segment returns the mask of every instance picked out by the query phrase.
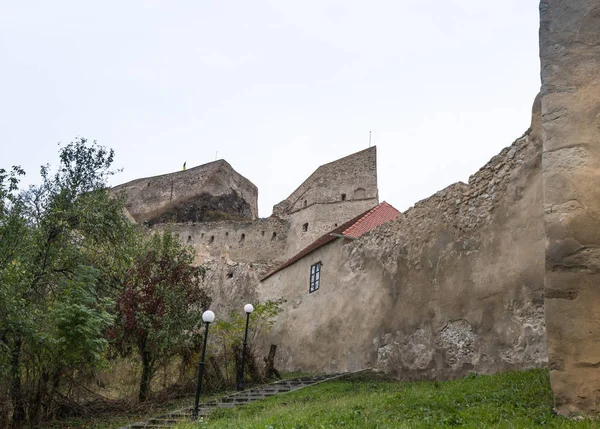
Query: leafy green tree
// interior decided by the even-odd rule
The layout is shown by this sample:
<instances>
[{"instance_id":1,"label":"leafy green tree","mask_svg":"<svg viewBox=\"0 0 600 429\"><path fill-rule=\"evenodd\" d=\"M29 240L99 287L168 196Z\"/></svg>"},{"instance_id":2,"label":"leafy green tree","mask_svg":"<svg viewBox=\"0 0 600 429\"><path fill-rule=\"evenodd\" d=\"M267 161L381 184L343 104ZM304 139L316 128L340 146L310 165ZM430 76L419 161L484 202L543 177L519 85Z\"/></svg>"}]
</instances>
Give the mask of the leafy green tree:
<instances>
[{"instance_id":1,"label":"leafy green tree","mask_svg":"<svg viewBox=\"0 0 600 429\"><path fill-rule=\"evenodd\" d=\"M166 232L151 236L141 244L140 251L135 255L131 268L126 271L122 281L123 289L117 300L117 321L111 333L122 353L126 354L135 349L142 363L142 372L139 389L139 402L145 401L150 393L150 384L158 363L167 359L183 348L190 348L199 343L198 338L202 324L201 314L210 304L210 298L201 286L201 281L204 274L203 267L192 266L194 255L193 250L182 245L177 238Z\"/></svg>"},{"instance_id":2,"label":"leafy green tree","mask_svg":"<svg viewBox=\"0 0 600 429\"><path fill-rule=\"evenodd\" d=\"M74 371L74 365L96 365L106 346L102 333L111 320L106 312L107 300L116 284L108 273L125 238L132 234L132 227L123 215L121 202L111 197L105 181L114 172L110 170L114 155L112 151L82 138L59 149L60 163L56 174L51 174L48 165L41 168L42 183L22 193L17 193L18 177L24 173L16 167L10 173L0 169L0 350L10 378L10 393L12 404L12 426L16 427L22 424L28 416L31 421L39 420L42 404L48 391L47 385L50 380L58 387L60 372L66 370ZM37 386L27 399L23 391L22 374L24 355L27 360L29 386Z\"/></svg>"}]
</instances>

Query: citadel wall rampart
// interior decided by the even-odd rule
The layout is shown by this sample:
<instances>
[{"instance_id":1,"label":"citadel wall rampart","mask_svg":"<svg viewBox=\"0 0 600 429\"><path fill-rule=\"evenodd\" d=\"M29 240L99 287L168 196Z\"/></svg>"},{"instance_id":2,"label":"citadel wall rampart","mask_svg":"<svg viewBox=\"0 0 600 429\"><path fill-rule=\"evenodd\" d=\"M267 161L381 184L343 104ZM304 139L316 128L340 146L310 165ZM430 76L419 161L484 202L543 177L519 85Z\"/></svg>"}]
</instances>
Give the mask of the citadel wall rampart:
<instances>
[{"instance_id":1,"label":"citadel wall rampart","mask_svg":"<svg viewBox=\"0 0 600 429\"><path fill-rule=\"evenodd\" d=\"M225 258L239 262L252 263L283 261L289 227L289 222L275 217L271 217L252 221L228 221L193 223L158 224L154 226L155 230L168 230L177 235L183 243L193 246L196 252L196 263L201 264L216 258Z\"/></svg>"},{"instance_id":2,"label":"citadel wall rampart","mask_svg":"<svg viewBox=\"0 0 600 429\"><path fill-rule=\"evenodd\" d=\"M332 283L322 282L320 289L307 298L307 290L283 290L287 303L274 328L271 341L279 345L279 365L287 370L333 371L350 370L373 366L383 368L403 379L442 379L462 376L472 371L483 373L540 366L546 364L545 331L543 307L543 259L544 237L541 178L541 149L538 102L534 111L531 130L502 152L470 178L469 183L457 183L416 204L395 221L387 223L366 235L341 247L341 264ZM258 299L268 299L281 290L269 291L269 283L259 287ZM330 295L328 288L335 290L335 299ZM295 335L289 335L289 326L293 327Z\"/></svg>"}]
</instances>

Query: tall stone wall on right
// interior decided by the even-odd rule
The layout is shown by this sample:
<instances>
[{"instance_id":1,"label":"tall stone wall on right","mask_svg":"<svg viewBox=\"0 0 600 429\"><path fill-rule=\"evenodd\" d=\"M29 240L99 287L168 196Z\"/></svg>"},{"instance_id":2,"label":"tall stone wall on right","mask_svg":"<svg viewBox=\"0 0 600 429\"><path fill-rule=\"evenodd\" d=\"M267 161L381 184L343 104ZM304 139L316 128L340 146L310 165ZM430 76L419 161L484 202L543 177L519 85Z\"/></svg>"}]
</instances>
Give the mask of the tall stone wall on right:
<instances>
[{"instance_id":1,"label":"tall stone wall on right","mask_svg":"<svg viewBox=\"0 0 600 429\"><path fill-rule=\"evenodd\" d=\"M543 0L541 6L540 50L542 78L543 180L546 234L545 293L545 311L549 365L556 407L560 413L567 415L578 413L594 414L600 412L600 0Z\"/></svg>"}]
</instances>

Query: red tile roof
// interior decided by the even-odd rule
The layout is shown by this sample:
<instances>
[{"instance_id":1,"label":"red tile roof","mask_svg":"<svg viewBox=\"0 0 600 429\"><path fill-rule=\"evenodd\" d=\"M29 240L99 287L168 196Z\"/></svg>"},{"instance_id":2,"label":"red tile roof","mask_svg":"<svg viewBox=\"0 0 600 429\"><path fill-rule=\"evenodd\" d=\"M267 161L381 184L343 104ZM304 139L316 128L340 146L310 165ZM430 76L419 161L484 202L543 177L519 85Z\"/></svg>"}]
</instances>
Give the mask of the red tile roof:
<instances>
[{"instance_id":1,"label":"red tile roof","mask_svg":"<svg viewBox=\"0 0 600 429\"><path fill-rule=\"evenodd\" d=\"M358 238L380 225L396 218L401 213L385 201L341 225L322 236L261 279L263 281L280 271L291 265L324 245L338 238L342 235L352 239Z\"/></svg>"},{"instance_id":2,"label":"red tile roof","mask_svg":"<svg viewBox=\"0 0 600 429\"><path fill-rule=\"evenodd\" d=\"M400 212L388 203L384 201L365 214L353 224L343 231L343 235L354 238L357 238L361 236L382 224L397 218Z\"/></svg>"}]
</instances>

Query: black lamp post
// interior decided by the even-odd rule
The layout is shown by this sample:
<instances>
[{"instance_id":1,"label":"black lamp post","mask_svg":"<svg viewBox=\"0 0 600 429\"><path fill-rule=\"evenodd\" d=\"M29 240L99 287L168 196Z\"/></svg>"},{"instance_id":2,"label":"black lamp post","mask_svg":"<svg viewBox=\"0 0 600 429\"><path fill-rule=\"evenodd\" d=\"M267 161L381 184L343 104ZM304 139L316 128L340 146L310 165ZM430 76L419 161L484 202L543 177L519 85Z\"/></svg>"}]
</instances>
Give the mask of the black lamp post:
<instances>
[{"instance_id":1,"label":"black lamp post","mask_svg":"<svg viewBox=\"0 0 600 429\"><path fill-rule=\"evenodd\" d=\"M247 316L246 321L245 333L244 338L242 354L241 363L240 374L238 383L237 390L240 391L244 390L244 368L246 351L248 330L249 320L250 315L254 310L253 304L247 304L244 306L244 310Z\"/></svg>"},{"instance_id":2,"label":"black lamp post","mask_svg":"<svg viewBox=\"0 0 600 429\"><path fill-rule=\"evenodd\" d=\"M205 331L203 347L201 360L199 366L198 379L196 395L195 400L195 405L192 418L195 420L198 418L199 408L199 400L201 391L201 387L204 370L205 362L205 356L207 345L207 341L209 326L215 319L215 315L212 311L208 310L202 314L202 318L205 323Z\"/></svg>"}]
</instances>

